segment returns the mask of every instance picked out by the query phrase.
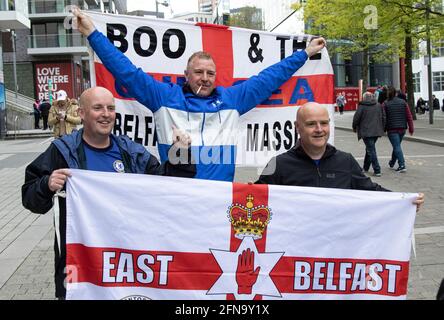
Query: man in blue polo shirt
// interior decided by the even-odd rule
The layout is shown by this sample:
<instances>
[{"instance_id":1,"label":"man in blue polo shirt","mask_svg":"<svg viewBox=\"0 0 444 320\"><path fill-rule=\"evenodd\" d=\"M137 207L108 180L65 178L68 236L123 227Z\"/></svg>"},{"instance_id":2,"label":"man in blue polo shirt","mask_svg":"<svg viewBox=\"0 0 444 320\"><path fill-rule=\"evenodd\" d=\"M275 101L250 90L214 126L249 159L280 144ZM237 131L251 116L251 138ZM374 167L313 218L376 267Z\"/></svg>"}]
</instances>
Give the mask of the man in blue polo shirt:
<instances>
[{"instance_id":1,"label":"man in blue polo shirt","mask_svg":"<svg viewBox=\"0 0 444 320\"><path fill-rule=\"evenodd\" d=\"M185 177L195 177L195 165L180 161L188 158L191 163L190 148L191 141L188 135L175 128L172 141L174 142L169 151L170 159L176 158L175 164L166 161L163 165L141 145L131 140L126 136L116 136L111 133L116 118L114 99L110 91L100 86L87 90L81 95L79 113L84 125L83 129L64 136L53 141L46 151L27 166L25 174L25 182L22 188L22 202L24 207L35 213L44 214L52 208L54 195L59 191L64 189L67 178L71 176L70 169L82 169L107 172L149 174ZM59 204L59 219L55 219L56 230L55 245L55 275L56 297L64 299L66 291L64 286L66 258L65 246L66 242L66 200L60 197ZM184 158L183 154L187 154Z\"/></svg>"}]
</instances>

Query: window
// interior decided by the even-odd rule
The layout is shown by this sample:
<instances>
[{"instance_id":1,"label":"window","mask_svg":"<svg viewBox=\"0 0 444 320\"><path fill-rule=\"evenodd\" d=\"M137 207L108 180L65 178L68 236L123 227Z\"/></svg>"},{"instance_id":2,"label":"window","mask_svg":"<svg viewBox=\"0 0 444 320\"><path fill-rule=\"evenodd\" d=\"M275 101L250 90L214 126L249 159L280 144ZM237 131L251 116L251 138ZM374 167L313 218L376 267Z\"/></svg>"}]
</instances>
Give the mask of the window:
<instances>
[{"instance_id":1,"label":"window","mask_svg":"<svg viewBox=\"0 0 444 320\"><path fill-rule=\"evenodd\" d=\"M63 22L49 22L45 23L40 23L32 24L31 28L32 36L32 47L35 48L54 47L69 46L73 45L72 41L73 41L71 34L72 34L72 30L66 30L64 27ZM77 43L76 45L82 45Z\"/></svg>"},{"instance_id":2,"label":"window","mask_svg":"<svg viewBox=\"0 0 444 320\"><path fill-rule=\"evenodd\" d=\"M433 85L433 91L444 91L444 71L440 72L433 72L433 81L432 79Z\"/></svg>"},{"instance_id":3,"label":"window","mask_svg":"<svg viewBox=\"0 0 444 320\"><path fill-rule=\"evenodd\" d=\"M440 41L438 41L433 47L432 53L432 57L444 57L444 41L442 40Z\"/></svg>"},{"instance_id":4,"label":"window","mask_svg":"<svg viewBox=\"0 0 444 320\"><path fill-rule=\"evenodd\" d=\"M417 73L413 73L413 80L414 92L420 92L420 74L419 72Z\"/></svg>"}]
</instances>

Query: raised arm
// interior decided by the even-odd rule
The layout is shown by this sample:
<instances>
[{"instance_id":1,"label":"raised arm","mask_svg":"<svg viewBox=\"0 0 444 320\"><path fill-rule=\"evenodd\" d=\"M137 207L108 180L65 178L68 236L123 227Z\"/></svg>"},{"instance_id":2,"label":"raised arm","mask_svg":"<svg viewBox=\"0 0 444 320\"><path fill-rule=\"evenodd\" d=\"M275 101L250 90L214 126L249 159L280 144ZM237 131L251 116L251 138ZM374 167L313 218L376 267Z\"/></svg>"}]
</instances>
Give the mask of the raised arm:
<instances>
[{"instance_id":1,"label":"raised arm","mask_svg":"<svg viewBox=\"0 0 444 320\"><path fill-rule=\"evenodd\" d=\"M106 68L114 77L116 81L116 85L124 87L130 96L134 98L153 112L157 111L164 103L171 93L171 84L167 84L157 81L151 76L145 73L142 69L138 68L100 32L96 29L90 17L76 8L72 10L74 17L73 25L77 27L80 32L87 37L91 46Z\"/></svg>"}]
</instances>

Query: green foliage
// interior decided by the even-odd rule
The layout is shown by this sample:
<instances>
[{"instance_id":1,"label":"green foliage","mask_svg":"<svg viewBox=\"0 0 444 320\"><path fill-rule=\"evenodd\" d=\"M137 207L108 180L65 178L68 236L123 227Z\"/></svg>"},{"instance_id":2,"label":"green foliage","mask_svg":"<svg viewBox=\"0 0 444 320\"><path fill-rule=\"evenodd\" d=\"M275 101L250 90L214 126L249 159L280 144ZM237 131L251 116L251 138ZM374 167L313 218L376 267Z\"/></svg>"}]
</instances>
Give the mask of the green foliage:
<instances>
[{"instance_id":1,"label":"green foliage","mask_svg":"<svg viewBox=\"0 0 444 320\"><path fill-rule=\"evenodd\" d=\"M378 60L392 60L395 55L405 56L404 40L406 36L412 36L414 44L426 39L426 19L425 0L423 6L418 0L357 0L353 1L347 0L330 0L324 1L308 0L304 10L305 19L310 22L310 27L306 32L321 35L331 40L335 39L350 40L346 46L341 48L334 45L330 50L343 53L346 57L354 53L369 49L372 56ZM429 0L430 13L429 18L432 41L444 38L444 20L442 4L442 0ZM372 19L373 9L376 9L377 29L368 28L368 22L376 22Z\"/></svg>"}]
</instances>

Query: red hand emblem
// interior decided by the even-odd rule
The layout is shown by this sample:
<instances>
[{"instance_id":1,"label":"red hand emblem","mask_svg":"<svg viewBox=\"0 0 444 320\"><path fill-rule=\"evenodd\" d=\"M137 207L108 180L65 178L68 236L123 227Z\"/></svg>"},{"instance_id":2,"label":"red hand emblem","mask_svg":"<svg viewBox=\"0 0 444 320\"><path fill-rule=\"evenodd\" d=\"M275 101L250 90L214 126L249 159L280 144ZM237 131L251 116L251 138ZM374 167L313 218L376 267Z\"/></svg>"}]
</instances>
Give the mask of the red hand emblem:
<instances>
[{"instance_id":1,"label":"red hand emblem","mask_svg":"<svg viewBox=\"0 0 444 320\"><path fill-rule=\"evenodd\" d=\"M238 263L236 271L236 281L238 285L238 294L252 294L252 286L256 283L257 279L260 269L258 266L254 271L254 253L248 249L243 251L238 257Z\"/></svg>"}]
</instances>

